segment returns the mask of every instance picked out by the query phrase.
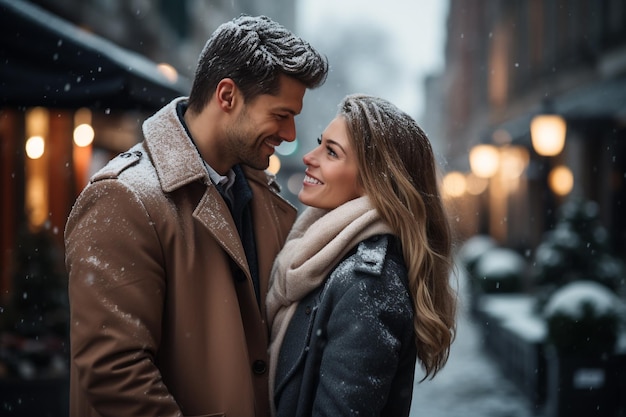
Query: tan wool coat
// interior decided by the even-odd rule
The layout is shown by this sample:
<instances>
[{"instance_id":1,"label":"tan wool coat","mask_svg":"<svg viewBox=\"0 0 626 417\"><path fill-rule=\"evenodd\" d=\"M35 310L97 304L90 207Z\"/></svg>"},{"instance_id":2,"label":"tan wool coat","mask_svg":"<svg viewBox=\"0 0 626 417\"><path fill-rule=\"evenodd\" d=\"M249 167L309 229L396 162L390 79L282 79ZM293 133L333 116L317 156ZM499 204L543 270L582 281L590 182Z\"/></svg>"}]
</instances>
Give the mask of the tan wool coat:
<instances>
[{"instance_id":1,"label":"tan wool coat","mask_svg":"<svg viewBox=\"0 0 626 417\"><path fill-rule=\"evenodd\" d=\"M227 206L211 182L200 157L177 117L175 100L144 122L144 141L113 160L94 177L79 197L69 217L65 233L71 316L71 359L70 414L74 417L109 416L208 416L265 417L269 415L267 369L268 334L264 303L258 304L242 244ZM258 258L261 300L265 299L272 262L282 246L296 215L295 209L277 193L270 177L263 172L244 168L253 195L251 203Z\"/></svg>"}]
</instances>

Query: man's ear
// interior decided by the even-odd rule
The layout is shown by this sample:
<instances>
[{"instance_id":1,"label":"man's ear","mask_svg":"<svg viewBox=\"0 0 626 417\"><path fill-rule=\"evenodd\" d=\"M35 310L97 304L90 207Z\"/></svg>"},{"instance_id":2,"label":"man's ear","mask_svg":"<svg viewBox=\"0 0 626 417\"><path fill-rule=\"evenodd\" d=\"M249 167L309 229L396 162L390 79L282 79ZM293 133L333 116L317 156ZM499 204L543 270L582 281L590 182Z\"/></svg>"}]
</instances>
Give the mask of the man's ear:
<instances>
[{"instance_id":1,"label":"man's ear","mask_svg":"<svg viewBox=\"0 0 626 417\"><path fill-rule=\"evenodd\" d=\"M216 96L217 102L219 106L222 110L226 112L230 112L234 108L237 103L238 97L237 95L238 91L237 87L235 83L232 79L228 78L223 78L218 84L216 88Z\"/></svg>"}]
</instances>

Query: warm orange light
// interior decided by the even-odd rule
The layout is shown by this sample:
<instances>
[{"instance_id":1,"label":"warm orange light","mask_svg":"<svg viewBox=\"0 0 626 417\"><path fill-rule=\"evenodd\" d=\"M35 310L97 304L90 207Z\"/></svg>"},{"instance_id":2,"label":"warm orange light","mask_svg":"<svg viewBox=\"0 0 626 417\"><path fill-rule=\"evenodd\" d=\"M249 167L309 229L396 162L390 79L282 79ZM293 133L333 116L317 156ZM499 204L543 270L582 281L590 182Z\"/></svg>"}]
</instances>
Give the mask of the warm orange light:
<instances>
[{"instance_id":1,"label":"warm orange light","mask_svg":"<svg viewBox=\"0 0 626 417\"><path fill-rule=\"evenodd\" d=\"M488 185L488 180L485 178L480 178L475 175L470 173L466 178L466 182L467 192L472 195L479 195L487 189Z\"/></svg>"},{"instance_id":2,"label":"warm orange light","mask_svg":"<svg viewBox=\"0 0 626 417\"><path fill-rule=\"evenodd\" d=\"M28 227L32 231L38 230L44 225L48 218L49 211L48 198L48 185L49 181L48 174L48 156L46 152L46 141L48 140L49 120L49 112L46 108L40 107L37 107L27 110L25 131L27 139L25 146L25 151L28 157L25 161L25 183L24 206L26 213Z\"/></svg>"},{"instance_id":3,"label":"warm orange light","mask_svg":"<svg viewBox=\"0 0 626 417\"><path fill-rule=\"evenodd\" d=\"M489 178L494 176L498 170L500 162L498 149L495 146L486 144L481 144L473 147L470 151L469 156L469 160L472 173L478 177L483 178Z\"/></svg>"},{"instance_id":4,"label":"warm orange light","mask_svg":"<svg viewBox=\"0 0 626 417\"><path fill-rule=\"evenodd\" d=\"M95 135L94 129L88 124L84 123L79 125L75 127L73 134L74 143L79 147L85 147L91 145L94 139Z\"/></svg>"},{"instance_id":5,"label":"warm orange light","mask_svg":"<svg viewBox=\"0 0 626 417\"><path fill-rule=\"evenodd\" d=\"M530 128L531 134L531 139L533 147L538 154L544 156L554 156L559 154L564 147L566 135L566 123L564 118L558 115L551 114L537 115L532 119Z\"/></svg>"},{"instance_id":6,"label":"warm orange light","mask_svg":"<svg viewBox=\"0 0 626 417\"><path fill-rule=\"evenodd\" d=\"M75 172L74 174L75 178L75 186L78 191L82 190L87 184L89 177L89 168L91 163L93 148L92 146L85 146L83 147L76 145L76 142L73 147L73 164Z\"/></svg>"},{"instance_id":7,"label":"warm orange light","mask_svg":"<svg viewBox=\"0 0 626 417\"><path fill-rule=\"evenodd\" d=\"M73 139L76 146L81 147L85 147L91 145L95 137L95 133L92 124L92 113L90 109L86 108L81 108L76 110L74 117L74 124Z\"/></svg>"},{"instance_id":8,"label":"warm orange light","mask_svg":"<svg viewBox=\"0 0 626 417\"><path fill-rule=\"evenodd\" d=\"M171 83L175 83L177 81L178 77L178 73L176 69L172 66L169 64L165 63L161 63L157 65L157 67L158 71L166 77Z\"/></svg>"},{"instance_id":9,"label":"warm orange light","mask_svg":"<svg viewBox=\"0 0 626 417\"><path fill-rule=\"evenodd\" d=\"M26 137L39 136L43 137L43 138L47 137L48 133L49 113L47 109L42 107L35 107L30 109L26 113Z\"/></svg>"},{"instance_id":10,"label":"warm orange light","mask_svg":"<svg viewBox=\"0 0 626 417\"><path fill-rule=\"evenodd\" d=\"M25 149L27 156L31 159L38 159L42 157L45 151L45 141L43 137L39 136L32 136L27 140L25 145Z\"/></svg>"},{"instance_id":11,"label":"warm orange light","mask_svg":"<svg viewBox=\"0 0 626 417\"><path fill-rule=\"evenodd\" d=\"M466 189L466 182L465 175L457 171L453 171L446 174L443 179L442 183L443 189L444 194L451 197L460 197L465 193Z\"/></svg>"},{"instance_id":12,"label":"warm orange light","mask_svg":"<svg viewBox=\"0 0 626 417\"><path fill-rule=\"evenodd\" d=\"M506 179L517 179L522 175L528 164L529 158L528 152L525 148L518 146L513 146L509 145L509 146L502 147L501 152L501 162L500 162L502 174Z\"/></svg>"},{"instance_id":13,"label":"warm orange light","mask_svg":"<svg viewBox=\"0 0 626 417\"><path fill-rule=\"evenodd\" d=\"M275 175L280 171L281 166L281 162L279 158L275 155L270 155L269 165L267 169L270 173L271 173Z\"/></svg>"},{"instance_id":14,"label":"warm orange light","mask_svg":"<svg viewBox=\"0 0 626 417\"><path fill-rule=\"evenodd\" d=\"M567 167L563 165L559 165L551 170L548 176L548 183L552 191L556 194L560 196L564 196L570 193L573 188L574 183L574 179L572 171Z\"/></svg>"}]
</instances>

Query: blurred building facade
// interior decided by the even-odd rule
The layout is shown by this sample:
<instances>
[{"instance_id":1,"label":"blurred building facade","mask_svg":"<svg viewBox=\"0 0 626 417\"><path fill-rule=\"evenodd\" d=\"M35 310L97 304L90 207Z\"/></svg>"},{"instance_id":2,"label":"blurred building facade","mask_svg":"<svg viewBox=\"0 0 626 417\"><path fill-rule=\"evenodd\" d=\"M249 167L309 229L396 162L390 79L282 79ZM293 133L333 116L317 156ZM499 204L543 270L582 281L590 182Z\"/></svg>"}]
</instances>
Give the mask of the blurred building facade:
<instances>
[{"instance_id":1,"label":"blurred building facade","mask_svg":"<svg viewBox=\"0 0 626 417\"><path fill-rule=\"evenodd\" d=\"M579 198L596 201L600 205L602 221L611 232L615 249L626 256L626 223L622 214L626 199L626 4L620 0L580 0L563 2L555 0L508 1L504 0L451 0L447 25L446 61L443 73L428 80L428 112L443 114L436 126L428 127L445 140L441 151L446 161L446 172L458 174L448 184L453 191L446 193L461 239L479 233L490 234L503 245L522 250L534 249L544 233L554 225L555 212L567 198ZM566 137L564 149L554 156L541 156L532 145L530 128L532 117L545 113L559 115L566 122ZM469 157L478 145L490 145L492 160L482 160L471 166ZM496 168L488 174L478 172L492 163Z\"/></svg>"},{"instance_id":2,"label":"blurred building facade","mask_svg":"<svg viewBox=\"0 0 626 417\"><path fill-rule=\"evenodd\" d=\"M168 62L185 76L192 77L198 55L209 36L220 24L237 16L242 13L253 15L264 14L276 20L293 31L295 22L295 2L291 0L214 0L210 1L196 0L133 0L129 1L117 0L31 0L32 2L77 25L112 41L122 47L138 52L156 62Z\"/></svg>"}]
</instances>

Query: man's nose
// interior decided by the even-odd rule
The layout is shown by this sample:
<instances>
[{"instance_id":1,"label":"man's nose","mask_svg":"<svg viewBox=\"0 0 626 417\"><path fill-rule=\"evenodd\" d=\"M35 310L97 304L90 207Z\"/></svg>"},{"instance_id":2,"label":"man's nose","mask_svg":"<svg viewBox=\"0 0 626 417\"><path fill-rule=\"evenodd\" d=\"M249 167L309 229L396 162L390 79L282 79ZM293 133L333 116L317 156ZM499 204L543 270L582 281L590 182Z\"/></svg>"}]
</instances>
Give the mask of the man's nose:
<instances>
[{"instance_id":1,"label":"man's nose","mask_svg":"<svg viewBox=\"0 0 626 417\"><path fill-rule=\"evenodd\" d=\"M279 132L279 136L285 141L289 142L293 142L296 138L296 130L295 121L291 118L284 122Z\"/></svg>"}]
</instances>

